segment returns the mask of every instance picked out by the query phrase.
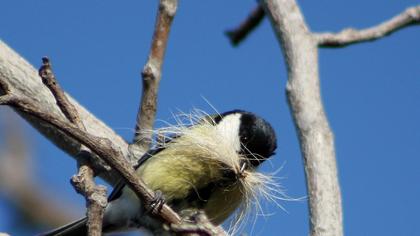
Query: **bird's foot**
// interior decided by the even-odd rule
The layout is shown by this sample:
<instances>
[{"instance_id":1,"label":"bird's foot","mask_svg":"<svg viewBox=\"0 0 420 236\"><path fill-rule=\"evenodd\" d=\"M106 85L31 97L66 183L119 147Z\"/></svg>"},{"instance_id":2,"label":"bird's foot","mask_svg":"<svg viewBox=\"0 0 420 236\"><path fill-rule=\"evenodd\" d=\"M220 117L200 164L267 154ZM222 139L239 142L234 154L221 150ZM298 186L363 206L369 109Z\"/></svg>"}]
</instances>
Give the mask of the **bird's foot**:
<instances>
[{"instance_id":1,"label":"bird's foot","mask_svg":"<svg viewBox=\"0 0 420 236\"><path fill-rule=\"evenodd\" d=\"M154 197L150 204L149 212L150 211L156 213L160 212L162 208L165 203L165 199L162 192L160 190L156 190L158 191L155 191Z\"/></svg>"}]
</instances>

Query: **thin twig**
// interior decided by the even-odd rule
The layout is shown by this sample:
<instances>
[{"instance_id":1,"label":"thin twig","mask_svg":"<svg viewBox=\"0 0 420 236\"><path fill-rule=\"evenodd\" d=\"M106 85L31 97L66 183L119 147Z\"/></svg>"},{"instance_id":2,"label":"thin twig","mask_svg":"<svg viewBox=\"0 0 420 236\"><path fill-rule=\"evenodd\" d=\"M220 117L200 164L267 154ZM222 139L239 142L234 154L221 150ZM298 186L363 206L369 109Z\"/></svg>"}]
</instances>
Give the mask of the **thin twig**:
<instances>
[{"instance_id":1,"label":"thin twig","mask_svg":"<svg viewBox=\"0 0 420 236\"><path fill-rule=\"evenodd\" d=\"M39 70L39 74L45 86L51 91L55 98L58 106L63 113L69 121L77 125L81 129L85 130L85 128L79 117L78 113L74 107L70 102L66 96L63 90L60 86L52 70L50 61L48 57L42 57L42 65Z\"/></svg>"},{"instance_id":2,"label":"thin twig","mask_svg":"<svg viewBox=\"0 0 420 236\"><path fill-rule=\"evenodd\" d=\"M89 149L82 145L78 154L79 169L78 174L72 177L71 182L77 192L84 196L86 200L87 210L87 221L88 235L93 236L100 236L102 233L102 221L106 205L107 205L107 196L106 187L101 185L97 186L94 181L94 170L89 166L88 161L92 155ZM58 106L69 121L77 126L81 130L86 131L85 127L79 116L75 108L68 99L57 81L52 69L50 61L46 56L42 60L43 64L39 70L39 74L42 79L42 82L50 89L56 100Z\"/></svg>"},{"instance_id":3,"label":"thin twig","mask_svg":"<svg viewBox=\"0 0 420 236\"><path fill-rule=\"evenodd\" d=\"M316 39L319 47L344 47L352 44L376 40L393 33L403 28L420 23L420 5L406 9L404 12L403 12L389 20L380 24L376 26L361 30L351 29L351 28L343 30L338 33L320 33L314 34L315 39Z\"/></svg>"},{"instance_id":4,"label":"thin twig","mask_svg":"<svg viewBox=\"0 0 420 236\"><path fill-rule=\"evenodd\" d=\"M161 78L161 70L172 21L177 10L178 0L160 0L156 21L155 28L148 60L143 69L142 74L142 81L143 85L142 90L142 97L137 116L135 130L135 134L133 140L133 144L129 147L135 152L134 154L138 156L148 150L152 139L152 132L146 132L152 130L155 119L157 107L157 96L159 85Z\"/></svg>"},{"instance_id":5,"label":"thin twig","mask_svg":"<svg viewBox=\"0 0 420 236\"><path fill-rule=\"evenodd\" d=\"M260 24L263 19L265 15L265 13L263 7L259 4L258 4L241 24L235 28L231 30L226 31L225 33L230 40L230 41L233 46L237 46Z\"/></svg>"},{"instance_id":6,"label":"thin twig","mask_svg":"<svg viewBox=\"0 0 420 236\"><path fill-rule=\"evenodd\" d=\"M138 179L132 167L124 158L123 153L112 145L112 142L104 138L97 137L79 128L73 124L54 114L49 113L30 100L13 93L10 93L6 95L0 96L0 105L9 105L38 119L54 127L87 147L94 153L99 156L108 164L123 178L126 183L145 204L146 209L152 212L164 222L171 224L176 224L180 223L180 217L169 207L165 203L159 212L154 211L150 206L154 199L154 192L148 189L144 182ZM0 81L0 86L3 86L1 79Z\"/></svg>"}]
</instances>

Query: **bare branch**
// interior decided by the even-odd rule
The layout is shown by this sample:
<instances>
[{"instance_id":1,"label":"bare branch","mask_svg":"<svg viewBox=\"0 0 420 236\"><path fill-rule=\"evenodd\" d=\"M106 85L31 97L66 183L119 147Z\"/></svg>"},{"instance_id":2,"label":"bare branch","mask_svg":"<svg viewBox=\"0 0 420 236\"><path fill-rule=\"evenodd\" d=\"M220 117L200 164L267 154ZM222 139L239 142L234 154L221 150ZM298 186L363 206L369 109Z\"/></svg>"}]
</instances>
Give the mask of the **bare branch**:
<instances>
[{"instance_id":1,"label":"bare branch","mask_svg":"<svg viewBox=\"0 0 420 236\"><path fill-rule=\"evenodd\" d=\"M82 123L76 110L67 98L64 92L57 81L52 69L50 61L47 57L43 57L42 60L43 64L39 70L39 74L42 79L42 81L49 89L53 94L58 106L63 113L69 121L77 125L81 129L85 130L83 123Z\"/></svg>"},{"instance_id":2,"label":"bare branch","mask_svg":"<svg viewBox=\"0 0 420 236\"><path fill-rule=\"evenodd\" d=\"M261 3L265 9L266 14L270 17L271 22L280 44L285 58L288 74L288 80L286 88L287 95L298 134L302 155L304 161L309 201L311 236L331 235L338 236L343 235L341 196L337 172L333 134L327 120L321 99L318 66L318 51L317 44L309 31L302 14L295 0L262 0Z\"/></svg>"},{"instance_id":3,"label":"bare branch","mask_svg":"<svg viewBox=\"0 0 420 236\"><path fill-rule=\"evenodd\" d=\"M87 221L88 235L93 236L100 236L102 233L102 221L106 205L107 205L107 194L105 186L96 186L94 179L94 170L87 164L92 157L93 156L89 149L82 145L81 146L78 156L79 168L78 174L72 177L71 181L76 191L85 197L87 208ZM50 61L47 57L42 58L43 64L39 70L39 74L43 82L50 90L54 96L60 109L69 121L77 126L81 130L86 131L85 127L78 114L77 111L67 98L64 92L61 88L53 72Z\"/></svg>"},{"instance_id":4,"label":"bare branch","mask_svg":"<svg viewBox=\"0 0 420 236\"><path fill-rule=\"evenodd\" d=\"M405 11L389 20L378 25L373 27L361 30L351 29L353 28L345 29L338 33L320 33L314 34L315 39L320 47L344 47L352 44L376 40L391 34L403 28L420 23L420 5L418 6L412 7L405 10Z\"/></svg>"},{"instance_id":5,"label":"bare branch","mask_svg":"<svg viewBox=\"0 0 420 236\"><path fill-rule=\"evenodd\" d=\"M1 80L0 81L0 95L8 95L11 91L9 84L8 85L5 81Z\"/></svg>"},{"instance_id":6,"label":"bare branch","mask_svg":"<svg viewBox=\"0 0 420 236\"><path fill-rule=\"evenodd\" d=\"M78 192L86 198L87 210L87 221L88 235L93 236L102 236L102 221L104 213L105 208L107 205L107 192L105 187L101 185L96 185L94 181L94 173L92 169L87 165L81 165L78 174L73 176L71 179L72 184Z\"/></svg>"},{"instance_id":7,"label":"bare branch","mask_svg":"<svg viewBox=\"0 0 420 236\"><path fill-rule=\"evenodd\" d=\"M165 222L169 224L176 224L180 223L180 217L165 204L159 212L153 211L153 209L149 209L152 201L154 200L154 193L146 187L143 181L139 180L136 176L133 168L124 158L124 156L120 149L114 147L112 143L107 139L96 137L72 124L65 120L61 117L47 112L43 108L38 106L30 100L27 99L16 94L11 93L0 97L0 105L9 105L42 121L54 127L87 147L94 153L99 156L108 164L124 179L127 184L145 204L146 209L149 210ZM1 97L8 96L9 100L2 101Z\"/></svg>"},{"instance_id":8,"label":"bare branch","mask_svg":"<svg viewBox=\"0 0 420 236\"><path fill-rule=\"evenodd\" d=\"M171 225L170 230L177 235L192 235L197 236L195 235L204 236L225 236L229 235L220 227L217 227L212 224L207 217L203 211L199 211L197 212L191 212L191 215L186 216L184 219L184 223L180 225Z\"/></svg>"},{"instance_id":9,"label":"bare branch","mask_svg":"<svg viewBox=\"0 0 420 236\"><path fill-rule=\"evenodd\" d=\"M36 106L41 107L49 113L60 117L64 116L56 104L56 101L49 90L44 86L39 78L38 72L26 61L4 43L0 40L0 83L4 83L15 93L30 99ZM80 105L73 99L67 95L70 101L75 107L88 132L93 133L99 137L107 138L116 146L120 148L126 160L132 163L137 161L130 159L128 148L128 144L110 128ZM80 144L62 132L43 122L41 122L32 116L17 110L18 114L28 121L28 122L60 148L65 151L71 156L75 157L79 152ZM112 185L119 181L120 177L115 171L105 166L100 168L101 164L94 162L95 168L98 167L95 171L99 176ZM7 96L1 99L4 103Z\"/></svg>"},{"instance_id":10,"label":"bare branch","mask_svg":"<svg viewBox=\"0 0 420 236\"><path fill-rule=\"evenodd\" d=\"M141 102L137 116L135 130L135 134L132 145L129 146L135 153L137 155L141 154L148 150L151 142L152 136L151 132L144 132L152 130L155 118L157 107L157 96L159 85L161 78L161 71L165 52L171 25L177 9L178 0L160 0L159 5L159 9L157 15L155 28L148 60L143 69L142 74L143 82Z\"/></svg>"},{"instance_id":11,"label":"bare branch","mask_svg":"<svg viewBox=\"0 0 420 236\"><path fill-rule=\"evenodd\" d=\"M237 46L260 24L263 19L265 15L265 13L263 7L259 4L258 4L241 24L235 28L231 30L226 31L225 33L230 40L230 41L233 46Z\"/></svg>"}]
</instances>

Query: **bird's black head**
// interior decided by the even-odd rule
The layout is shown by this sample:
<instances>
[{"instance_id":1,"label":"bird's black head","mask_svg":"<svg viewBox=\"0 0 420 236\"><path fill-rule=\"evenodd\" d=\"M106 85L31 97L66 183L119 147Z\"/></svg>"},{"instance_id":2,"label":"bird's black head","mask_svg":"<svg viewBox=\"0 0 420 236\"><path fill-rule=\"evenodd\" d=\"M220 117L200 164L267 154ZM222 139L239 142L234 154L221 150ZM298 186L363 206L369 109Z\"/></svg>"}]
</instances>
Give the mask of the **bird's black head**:
<instances>
[{"instance_id":1,"label":"bird's black head","mask_svg":"<svg viewBox=\"0 0 420 236\"><path fill-rule=\"evenodd\" d=\"M226 117L230 115L238 114L239 122L238 136L240 140L241 145L239 153L247 157L248 162L251 166L256 167L271 156L273 155L276 148L276 136L274 131L271 125L266 121L263 118L259 117L253 113L240 110L234 110L220 114L220 116L215 118L215 122L218 123Z\"/></svg>"}]
</instances>

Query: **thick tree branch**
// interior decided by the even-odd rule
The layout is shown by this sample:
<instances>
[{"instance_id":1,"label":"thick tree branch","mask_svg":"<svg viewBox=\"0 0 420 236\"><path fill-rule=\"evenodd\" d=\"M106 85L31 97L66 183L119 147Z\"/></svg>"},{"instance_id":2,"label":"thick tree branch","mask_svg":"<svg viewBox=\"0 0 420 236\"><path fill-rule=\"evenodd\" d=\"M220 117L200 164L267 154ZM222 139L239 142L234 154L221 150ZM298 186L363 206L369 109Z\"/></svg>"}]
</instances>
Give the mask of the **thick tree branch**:
<instances>
[{"instance_id":1,"label":"thick tree branch","mask_svg":"<svg viewBox=\"0 0 420 236\"><path fill-rule=\"evenodd\" d=\"M310 220L310 232L312 236L330 235L339 236L343 234L342 227L342 217L341 196L337 172L334 145L334 137L327 120L321 99L319 80L317 43L309 31L302 14L295 0L262 0L261 3L270 19L282 49L285 58L288 74L288 80L286 88L287 96L297 130L304 162L309 200Z\"/></svg>"},{"instance_id":2,"label":"thick tree branch","mask_svg":"<svg viewBox=\"0 0 420 236\"><path fill-rule=\"evenodd\" d=\"M389 20L378 25L373 27L361 30L351 29L351 28L343 30L338 33L322 33L314 34L315 39L320 47L344 47L352 44L376 40L391 34L403 28L420 23L420 5L418 6L412 7L405 10L405 11Z\"/></svg>"},{"instance_id":3,"label":"thick tree branch","mask_svg":"<svg viewBox=\"0 0 420 236\"><path fill-rule=\"evenodd\" d=\"M147 132L152 130L155 119L157 107L157 100L159 84L161 79L161 73L163 61L172 21L177 10L178 0L160 0L159 5L159 9L157 15L155 28L148 60L143 69L142 74L142 79L143 83L142 90L142 97L136 120L135 133L133 144L129 146L136 156L145 152L149 149L152 138L152 132Z\"/></svg>"},{"instance_id":4,"label":"thick tree branch","mask_svg":"<svg viewBox=\"0 0 420 236\"><path fill-rule=\"evenodd\" d=\"M7 94L0 97L0 105L9 105L20 111L30 115L54 127L84 145L97 155L99 156L108 164L124 179L126 183L145 204L146 209L150 207L151 203L154 199L154 193L146 187L144 183L136 177L135 173L132 167L124 158L124 156L120 149L114 147L110 141L106 139L97 137L90 134L65 120L60 116L49 113L43 108L38 106L30 100L23 97L13 91L5 82L0 80L0 86L5 93ZM169 224L176 224L180 223L180 217L165 204L160 211L154 213L165 222ZM155 209L147 209L151 211Z\"/></svg>"},{"instance_id":5,"label":"thick tree branch","mask_svg":"<svg viewBox=\"0 0 420 236\"><path fill-rule=\"evenodd\" d=\"M252 10L252 11L244 21L237 27L231 30L226 31L225 33L230 40L230 41L233 46L237 46L259 25L264 18L265 14L263 7L259 4Z\"/></svg>"},{"instance_id":6,"label":"thick tree branch","mask_svg":"<svg viewBox=\"0 0 420 236\"><path fill-rule=\"evenodd\" d=\"M56 104L56 101L49 90L44 86L39 78L38 73L32 66L0 40L0 81L6 83L14 92L26 97L31 98L31 101L52 115L63 117L62 113ZM113 146L119 147L126 160L135 163L135 160L130 159L128 153L128 144L111 129L81 106L73 99L68 96L70 101L74 106L88 132L109 140L113 143ZM79 151L80 144L62 132L47 124L42 122L31 116L20 111L17 111L21 116L59 147L75 158ZM100 168L99 176L112 185L119 181L120 177L115 171L109 168ZM101 165L101 163L94 163L95 167Z\"/></svg>"},{"instance_id":7,"label":"thick tree branch","mask_svg":"<svg viewBox=\"0 0 420 236\"><path fill-rule=\"evenodd\" d=\"M78 174L72 177L71 181L76 191L85 197L87 208L87 219L88 236L98 236L102 235L102 221L105 208L107 204L107 192L105 186L97 186L94 181L94 172L88 163L93 156L89 149L82 145L81 144L78 156L79 168ZM73 105L70 102L61 88L53 72L50 61L47 57L42 58L43 64L39 70L39 74L43 82L50 90L54 96L60 109L68 120L82 130L86 131L85 127Z\"/></svg>"}]
</instances>

